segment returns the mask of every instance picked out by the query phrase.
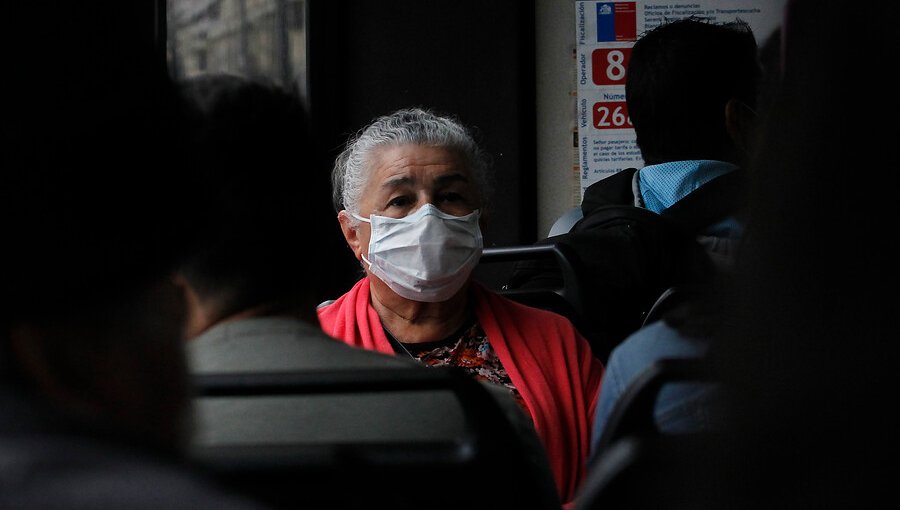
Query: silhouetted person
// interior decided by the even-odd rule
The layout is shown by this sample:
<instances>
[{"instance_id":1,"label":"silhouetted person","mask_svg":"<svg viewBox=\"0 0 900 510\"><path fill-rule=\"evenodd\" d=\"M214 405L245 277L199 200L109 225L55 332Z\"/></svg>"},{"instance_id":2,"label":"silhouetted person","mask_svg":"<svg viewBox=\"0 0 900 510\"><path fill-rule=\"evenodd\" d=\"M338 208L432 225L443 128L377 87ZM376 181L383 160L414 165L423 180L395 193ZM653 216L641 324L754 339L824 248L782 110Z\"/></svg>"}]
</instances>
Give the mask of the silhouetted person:
<instances>
[{"instance_id":1,"label":"silhouetted person","mask_svg":"<svg viewBox=\"0 0 900 510\"><path fill-rule=\"evenodd\" d=\"M898 177L887 161L896 137L889 123L899 113L896 104L888 99L895 91L889 80L835 71L834 62L853 62L853 69L877 69L898 57L898 43L881 21L898 17L897 4L882 5L874 12L847 9L839 2L789 1L783 26L782 84L765 127L759 159L752 167L751 214L740 256L733 311L713 347L724 380L736 389L731 408L736 423L735 438L739 445L732 458L731 499L746 508L805 508L873 507L892 497L893 471L887 467L895 462L897 415L891 411L896 401L896 354L892 318L897 277L896 246L891 234L897 228L893 200L876 192L897 189ZM846 101L848 90L857 92L851 107Z\"/></svg>"},{"instance_id":2,"label":"silhouetted person","mask_svg":"<svg viewBox=\"0 0 900 510\"><path fill-rule=\"evenodd\" d=\"M163 69L151 54L135 50L128 60L118 60L116 50L103 51L116 29L88 24L92 7L61 7L40 15L17 4L9 10L18 27L34 29L35 45L5 45L12 29L4 31L5 80L0 123L0 228L5 234L0 260L0 402L0 508L232 508L257 508L219 489L184 465L183 453L190 429L190 388L181 337L185 306L170 274L190 239L181 220L192 205L184 199L192 187L183 138L184 111ZM55 47L57 60L46 58L46 49ZM94 50L82 54L72 48Z\"/></svg>"},{"instance_id":3,"label":"silhouetted person","mask_svg":"<svg viewBox=\"0 0 900 510\"><path fill-rule=\"evenodd\" d=\"M645 165L642 169L629 168L591 184L585 191L581 206L583 216L568 233L543 239L540 243L559 243L574 250L585 269L583 307L586 313L579 326L590 340L596 356L605 361L614 347L639 328L658 297L670 287L705 283L730 265L741 230L739 218L742 167L752 147L760 68L755 37L748 24L738 21L719 24L695 18L667 22L642 35L633 47L626 74L626 101ZM519 264L509 281L512 289L554 284L560 277L550 266Z\"/></svg>"},{"instance_id":4,"label":"silhouetted person","mask_svg":"<svg viewBox=\"0 0 900 510\"><path fill-rule=\"evenodd\" d=\"M721 310L717 297L711 295L708 284L679 289L669 298L673 304L661 307L656 322L651 317L648 324L629 336L612 350L593 428L592 444L595 449L617 404L632 382L658 360L666 358L702 358L707 351L713 324ZM718 426L719 417L709 409L717 394L707 385L674 384L663 388L655 405L656 424L664 433L683 433L710 429ZM741 24L737 32L727 26L718 27L690 20L660 26L644 36L643 43L659 51L656 59L680 61L712 49L703 46L727 46L726 41L742 41L747 48L752 46ZM758 100L767 101L780 76L779 63L780 39L776 30L760 52L760 64L766 64L765 89L760 91ZM730 265L735 255L740 227L735 216L726 221L733 223L734 231L720 241L728 247L722 257ZM741 213L738 203L722 203L724 211L736 216ZM754 145L749 141L756 133L748 131L742 135L746 146ZM708 236L714 253L718 242L716 236ZM723 193L721 197L733 201L736 197L735 193ZM735 161L743 161L747 155L728 157ZM673 66L668 73L680 73L678 66ZM647 46L639 46L640 51L651 53ZM632 73L646 72L638 68L632 68ZM725 268L721 277L729 272Z\"/></svg>"},{"instance_id":5,"label":"silhouetted person","mask_svg":"<svg viewBox=\"0 0 900 510\"><path fill-rule=\"evenodd\" d=\"M866 508L881 506L893 497L897 420L895 408L897 381L893 294L897 280L894 202L872 191L897 189L898 177L885 158L896 137L883 121L897 116L897 105L884 99L892 96L894 85L888 80L862 79L854 73L835 72L834 62L851 62L860 69L875 69L898 57L898 44L880 21L898 16L897 4L881 5L877 13L848 9L838 1L790 0L783 23L780 85L761 129L759 152L748 172L748 218L732 281L719 296L725 306L710 346L708 366L728 391L724 406L726 428L676 455L678 440L648 436L645 453L616 484L618 498L596 500L596 508ZM843 108L849 91L859 92L853 107ZM848 148L849 140L866 140L863 147Z\"/></svg>"}]
</instances>

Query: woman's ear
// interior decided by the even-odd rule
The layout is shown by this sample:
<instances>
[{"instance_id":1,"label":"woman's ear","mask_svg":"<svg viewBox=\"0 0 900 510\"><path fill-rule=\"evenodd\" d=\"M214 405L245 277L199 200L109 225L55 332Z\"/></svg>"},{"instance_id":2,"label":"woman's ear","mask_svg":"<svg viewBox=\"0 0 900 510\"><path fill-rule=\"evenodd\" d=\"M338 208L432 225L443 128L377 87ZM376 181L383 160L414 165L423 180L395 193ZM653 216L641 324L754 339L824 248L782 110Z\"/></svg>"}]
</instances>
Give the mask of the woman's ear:
<instances>
[{"instance_id":1,"label":"woman's ear","mask_svg":"<svg viewBox=\"0 0 900 510\"><path fill-rule=\"evenodd\" d=\"M353 217L345 210L341 210L337 217L343 234L348 246L354 254L357 260L361 260L362 252L362 241L359 234L358 224L354 225Z\"/></svg>"}]
</instances>

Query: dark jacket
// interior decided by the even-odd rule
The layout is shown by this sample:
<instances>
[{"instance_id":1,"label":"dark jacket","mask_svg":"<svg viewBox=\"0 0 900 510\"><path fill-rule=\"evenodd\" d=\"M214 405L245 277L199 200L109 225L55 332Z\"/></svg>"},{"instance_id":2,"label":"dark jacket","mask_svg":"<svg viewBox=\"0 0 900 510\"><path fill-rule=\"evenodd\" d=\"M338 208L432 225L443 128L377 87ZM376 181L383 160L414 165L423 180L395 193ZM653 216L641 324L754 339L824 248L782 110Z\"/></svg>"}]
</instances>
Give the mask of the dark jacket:
<instances>
[{"instance_id":1,"label":"dark jacket","mask_svg":"<svg viewBox=\"0 0 900 510\"><path fill-rule=\"evenodd\" d=\"M585 273L580 279L584 314L573 321L591 342L595 356L605 361L613 348L631 333L641 327L645 316L659 296L668 288L678 285L710 282L716 273L713 260L700 241L707 227L735 214L740 205L739 199L741 172L737 171L719 177L699 188L660 214L636 206L632 182L637 169L630 168L597 182L586 189L581 207L584 215L568 233L543 239L538 244L556 243L567 246L578 258L578 264ZM557 287L563 282L559 270L553 262L529 261L517 263L508 283L510 289Z\"/></svg>"}]
</instances>

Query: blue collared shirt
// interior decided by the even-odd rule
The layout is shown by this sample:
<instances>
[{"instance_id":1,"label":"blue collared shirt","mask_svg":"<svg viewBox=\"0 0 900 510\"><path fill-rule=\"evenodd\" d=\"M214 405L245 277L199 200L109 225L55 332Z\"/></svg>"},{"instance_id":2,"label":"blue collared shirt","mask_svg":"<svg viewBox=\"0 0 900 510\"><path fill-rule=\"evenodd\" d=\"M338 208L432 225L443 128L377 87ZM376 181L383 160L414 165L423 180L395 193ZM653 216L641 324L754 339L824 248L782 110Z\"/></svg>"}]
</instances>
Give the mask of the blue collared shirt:
<instances>
[{"instance_id":1,"label":"blue collared shirt","mask_svg":"<svg viewBox=\"0 0 900 510\"><path fill-rule=\"evenodd\" d=\"M659 214L698 188L718 177L738 169L735 164L714 160L684 160L645 166L638 172L639 190L644 207ZM718 237L735 238L740 237L741 225L733 218L728 218L720 223L712 226L704 233Z\"/></svg>"},{"instance_id":2,"label":"blue collared shirt","mask_svg":"<svg viewBox=\"0 0 900 510\"><path fill-rule=\"evenodd\" d=\"M659 214L690 193L713 179L737 169L736 165L725 162L713 160L685 160L646 166L639 171L639 179L640 191L645 207Z\"/></svg>"}]
</instances>

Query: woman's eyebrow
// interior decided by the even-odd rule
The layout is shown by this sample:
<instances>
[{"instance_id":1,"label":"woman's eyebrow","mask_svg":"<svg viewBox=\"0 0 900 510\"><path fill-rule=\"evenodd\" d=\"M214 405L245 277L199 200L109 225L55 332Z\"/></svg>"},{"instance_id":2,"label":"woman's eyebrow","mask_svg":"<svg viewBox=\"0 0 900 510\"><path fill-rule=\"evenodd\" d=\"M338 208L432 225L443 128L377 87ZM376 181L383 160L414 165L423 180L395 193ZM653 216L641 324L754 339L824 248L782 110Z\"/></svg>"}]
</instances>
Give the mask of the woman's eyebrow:
<instances>
[{"instance_id":1,"label":"woman's eyebrow","mask_svg":"<svg viewBox=\"0 0 900 510\"><path fill-rule=\"evenodd\" d=\"M415 179L410 176L398 176L396 177L389 178L383 182L380 186L381 189L395 189L402 186L407 186L415 184Z\"/></svg>"},{"instance_id":2,"label":"woman's eyebrow","mask_svg":"<svg viewBox=\"0 0 900 510\"><path fill-rule=\"evenodd\" d=\"M434 182L438 185L445 185L457 182L469 183L468 177L462 173L453 173L451 174L444 174L436 177Z\"/></svg>"}]
</instances>

